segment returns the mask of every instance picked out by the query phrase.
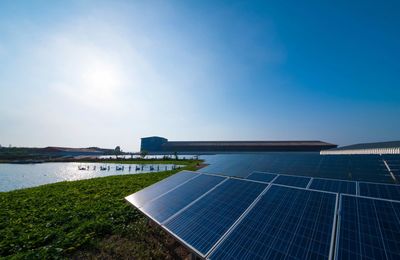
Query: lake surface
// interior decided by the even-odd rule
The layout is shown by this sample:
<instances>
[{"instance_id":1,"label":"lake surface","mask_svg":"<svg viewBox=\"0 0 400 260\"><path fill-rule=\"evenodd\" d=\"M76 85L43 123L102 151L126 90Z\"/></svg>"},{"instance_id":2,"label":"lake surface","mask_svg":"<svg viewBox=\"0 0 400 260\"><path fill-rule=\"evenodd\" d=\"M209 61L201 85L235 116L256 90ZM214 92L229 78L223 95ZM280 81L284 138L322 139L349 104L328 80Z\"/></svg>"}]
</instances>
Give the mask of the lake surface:
<instances>
[{"instance_id":1,"label":"lake surface","mask_svg":"<svg viewBox=\"0 0 400 260\"><path fill-rule=\"evenodd\" d=\"M25 164L0 164L0 192L9 191L22 188L33 187L41 185L63 181L70 181L115 175L134 174L170 170L174 167L182 167L171 164L115 164L93 163L63 163L58 163ZM116 167L125 167L122 169L117 171ZM79 167L83 168L87 168L87 170L79 170ZM106 170L101 170L101 166L106 168ZM150 170L152 166L154 170Z\"/></svg>"}]
</instances>

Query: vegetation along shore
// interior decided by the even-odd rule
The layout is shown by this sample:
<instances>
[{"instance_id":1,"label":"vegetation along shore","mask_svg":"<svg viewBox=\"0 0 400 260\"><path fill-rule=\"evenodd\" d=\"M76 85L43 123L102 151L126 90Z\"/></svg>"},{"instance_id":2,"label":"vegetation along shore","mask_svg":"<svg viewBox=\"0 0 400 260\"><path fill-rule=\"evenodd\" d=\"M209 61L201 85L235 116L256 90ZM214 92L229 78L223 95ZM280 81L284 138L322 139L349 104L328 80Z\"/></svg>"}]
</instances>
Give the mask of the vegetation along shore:
<instances>
[{"instance_id":1,"label":"vegetation along shore","mask_svg":"<svg viewBox=\"0 0 400 260\"><path fill-rule=\"evenodd\" d=\"M181 170L197 170L202 162L197 160L178 160L179 164L185 165L185 167L177 170L155 173L123 175L68 182L63 182L8 192L0 192L0 257L16 259L24 258L28 259L65 258L102 258L171 259L185 254L185 250L179 246L166 234L161 230L150 225L145 217L125 202L124 197L165 178ZM172 163L161 160L156 163ZM178 163L174 159L173 163Z\"/></svg>"}]
</instances>

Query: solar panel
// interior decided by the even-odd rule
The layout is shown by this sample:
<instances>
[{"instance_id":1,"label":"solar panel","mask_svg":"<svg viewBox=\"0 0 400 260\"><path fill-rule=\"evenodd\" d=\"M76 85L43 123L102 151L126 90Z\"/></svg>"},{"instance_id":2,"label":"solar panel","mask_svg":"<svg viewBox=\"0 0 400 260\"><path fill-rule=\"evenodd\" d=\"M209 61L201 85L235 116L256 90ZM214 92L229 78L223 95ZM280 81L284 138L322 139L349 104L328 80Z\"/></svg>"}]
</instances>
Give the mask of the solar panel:
<instances>
[{"instance_id":1,"label":"solar panel","mask_svg":"<svg viewBox=\"0 0 400 260\"><path fill-rule=\"evenodd\" d=\"M377 198L381 198L393 200L399 200L400 202L400 185L386 184L373 183L359 182L359 191L361 196L364 196Z\"/></svg>"},{"instance_id":2,"label":"solar panel","mask_svg":"<svg viewBox=\"0 0 400 260\"><path fill-rule=\"evenodd\" d=\"M310 186L309 185L309 189L313 189L322 191L326 191L339 193L352 194L356 195L356 187L357 183L355 182L338 180L324 179L313 179Z\"/></svg>"},{"instance_id":3,"label":"solar panel","mask_svg":"<svg viewBox=\"0 0 400 260\"><path fill-rule=\"evenodd\" d=\"M137 192L124 198L132 204L137 207L141 207L145 203L152 200L176 187L181 184L195 177L199 176L199 174L192 172L186 171L182 171L175 174L159 182Z\"/></svg>"},{"instance_id":4,"label":"solar panel","mask_svg":"<svg viewBox=\"0 0 400 260\"><path fill-rule=\"evenodd\" d=\"M332 193L320 192L295 188L272 185L250 211L216 248L210 255L210 259L328 259L332 253L331 250L333 226L335 218L337 195Z\"/></svg>"},{"instance_id":5,"label":"solar panel","mask_svg":"<svg viewBox=\"0 0 400 260\"><path fill-rule=\"evenodd\" d=\"M248 179L258 181L265 182L267 183L272 181L277 175L277 174L268 173L260 172L254 172L245 178Z\"/></svg>"},{"instance_id":6,"label":"solar panel","mask_svg":"<svg viewBox=\"0 0 400 260\"><path fill-rule=\"evenodd\" d=\"M233 179L228 179L212 191L170 220L168 220L164 226L172 233L187 245L194 249L204 256L212 247L253 202L268 185L262 183Z\"/></svg>"},{"instance_id":7,"label":"solar panel","mask_svg":"<svg viewBox=\"0 0 400 260\"><path fill-rule=\"evenodd\" d=\"M141 209L144 212L148 215L153 219L161 223L183 208L191 203L205 193L221 182L226 179L226 178L201 174L199 177L192 179L173 190L172 190L152 201L145 204Z\"/></svg>"},{"instance_id":8,"label":"solar panel","mask_svg":"<svg viewBox=\"0 0 400 260\"><path fill-rule=\"evenodd\" d=\"M225 174L230 176L245 177L251 172L255 171L270 172L281 174L294 175L301 175L324 178L336 178L346 180L390 182L391 178L387 169L380 155L322 155L312 152L273 152L269 153L233 154L224 154L201 156L206 159L206 163L211 165L199 170L202 172L221 174ZM388 165L394 165L392 170L396 176L396 162L400 162L400 155L388 161Z\"/></svg>"},{"instance_id":9,"label":"solar panel","mask_svg":"<svg viewBox=\"0 0 400 260\"><path fill-rule=\"evenodd\" d=\"M273 183L278 184L290 186L306 188L311 178L307 177L296 176L280 175L275 179Z\"/></svg>"},{"instance_id":10,"label":"solar panel","mask_svg":"<svg viewBox=\"0 0 400 260\"><path fill-rule=\"evenodd\" d=\"M393 154L389 155L382 155L382 156L385 160L389 167L392 173L398 178L400 178L400 155L398 154Z\"/></svg>"},{"instance_id":11,"label":"solar panel","mask_svg":"<svg viewBox=\"0 0 400 260\"><path fill-rule=\"evenodd\" d=\"M340 201L340 211L337 234L336 259L400 259L400 203L396 202L378 199L350 196L342 194Z\"/></svg>"}]
</instances>

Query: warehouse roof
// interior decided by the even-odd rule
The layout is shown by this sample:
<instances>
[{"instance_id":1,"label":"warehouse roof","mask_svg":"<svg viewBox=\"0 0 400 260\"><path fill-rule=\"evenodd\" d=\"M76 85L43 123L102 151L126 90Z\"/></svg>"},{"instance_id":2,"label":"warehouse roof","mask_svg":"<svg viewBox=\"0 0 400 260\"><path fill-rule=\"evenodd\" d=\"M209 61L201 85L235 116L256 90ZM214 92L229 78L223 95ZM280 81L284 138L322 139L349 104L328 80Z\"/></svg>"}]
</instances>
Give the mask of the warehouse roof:
<instances>
[{"instance_id":1,"label":"warehouse roof","mask_svg":"<svg viewBox=\"0 0 400 260\"><path fill-rule=\"evenodd\" d=\"M365 149L373 149L392 148L399 148L400 146L400 141L392 141L388 142L383 142L367 143L363 143L345 146L333 149L331 150L346 150Z\"/></svg>"}]
</instances>

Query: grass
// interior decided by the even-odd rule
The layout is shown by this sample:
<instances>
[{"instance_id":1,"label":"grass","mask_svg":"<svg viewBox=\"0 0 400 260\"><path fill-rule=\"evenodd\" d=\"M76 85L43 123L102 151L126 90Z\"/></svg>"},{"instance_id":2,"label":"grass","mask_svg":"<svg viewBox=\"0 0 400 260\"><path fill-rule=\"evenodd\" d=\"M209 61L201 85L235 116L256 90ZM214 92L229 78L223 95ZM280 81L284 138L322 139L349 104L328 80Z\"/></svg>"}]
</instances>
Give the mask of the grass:
<instances>
[{"instance_id":1,"label":"grass","mask_svg":"<svg viewBox=\"0 0 400 260\"><path fill-rule=\"evenodd\" d=\"M137 210L125 203L124 197L173 174L179 170L156 173L114 176L69 182L63 182L8 192L0 193L0 257L12 259L97 258L107 258L164 259L173 258L171 251L169 237L159 229L148 225L146 218ZM194 161L182 169L195 170L198 161Z\"/></svg>"}]
</instances>

